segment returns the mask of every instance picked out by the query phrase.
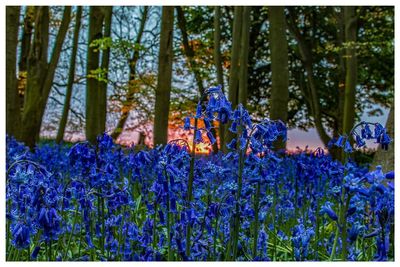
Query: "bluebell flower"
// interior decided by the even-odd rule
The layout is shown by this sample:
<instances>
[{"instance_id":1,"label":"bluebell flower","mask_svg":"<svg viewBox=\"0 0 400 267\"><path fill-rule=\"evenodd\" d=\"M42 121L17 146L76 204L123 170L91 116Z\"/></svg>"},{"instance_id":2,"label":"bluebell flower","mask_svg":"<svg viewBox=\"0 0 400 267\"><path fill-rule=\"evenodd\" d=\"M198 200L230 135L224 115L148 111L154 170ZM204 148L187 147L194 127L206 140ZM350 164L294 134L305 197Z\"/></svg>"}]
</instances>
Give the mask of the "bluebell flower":
<instances>
[{"instance_id":1,"label":"bluebell flower","mask_svg":"<svg viewBox=\"0 0 400 267\"><path fill-rule=\"evenodd\" d=\"M382 149L387 150L388 150L389 145L391 141L391 139L388 134L387 134L385 130L383 130L383 133L381 135L378 139L378 143L380 143L382 148Z\"/></svg>"},{"instance_id":2,"label":"bluebell flower","mask_svg":"<svg viewBox=\"0 0 400 267\"><path fill-rule=\"evenodd\" d=\"M196 130L195 135L195 143L202 143L203 141L202 134L200 130Z\"/></svg>"},{"instance_id":3,"label":"bluebell flower","mask_svg":"<svg viewBox=\"0 0 400 267\"><path fill-rule=\"evenodd\" d=\"M210 144L214 144L216 141L216 140L212 133L207 131L207 136L210 142Z\"/></svg>"},{"instance_id":4,"label":"bluebell flower","mask_svg":"<svg viewBox=\"0 0 400 267\"><path fill-rule=\"evenodd\" d=\"M353 151L353 149L348 139L347 139L345 143L345 145L344 149L345 153L352 153Z\"/></svg>"},{"instance_id":5,"label":"bluebell flower","mask_svg":"<svg viewBox=\"0 0 400 267\"><path fill-rule=\"evenodd\" d=\"M378 140L384 131L385 131L383 126L381 124L377 123L375 125L374 134L374 138Z\"/></svg>"},{"instance_id":6,"label":"bluebell flower","mask_svg":"<svg viewBox=\"0 0 400 267\"><path fill-rule=\"evenodd\" d=\"M199 101L197 105L195 118L197 118L197 119L201 117L202 115L202 105L200 101Z\"/></svg>"},{"instance_id":7,"label":"bluebell flower","mask_svg":"<svg viewBox=\"0 0 400 267\"><path fill-rule=\"evenodd\" d=\"M357 134L356 135L356 143L358 148L360 148L366 145L365 141Z\"/></svg>"},{"instance_id":8,"label":"bluebell flower","mask_svg":"<svg viewBox=\"0 0 400 267\"><path fill-rule=\"evenodd\" d=\"M203 119L205 127L207 131L210 131L211 130L211 126L210 119L206 118L204 118L204 121Z\"/></svg>"},{"instance_id":9,"label":"bluebell flower","mask_svg":"<svg viewBox=\"0 0 400 267\"><path fill-rule=\"evenodd\" d=\"M30 230L28 226L22 223L18 223L13 227L12 232L12 242L15 247L19 249L23 249L27 248L30 244Z\"/></svg>"},{"instance_id":10,"label":"bluebell flower","mask_svg":"<svg viewBox=\"0 0 400 267\"><path fill-rule=\"evenodd\" d=\"M331 204L330 202L326 202L321 208L320 213L321 215L326 214L333 220L336 221L338 220L338 217L335 211L331 208Z\"/></svg>"},{"instance_id":11,"label":"bluebell flower","mask_svg":"<svg viewBox=\"0 0 400 267\"><path fill-rule=\"evenodd\" d=\"M32 252L31 254L31 258L32 260L36 260L41 248L40 246L36 246Z\"/></svg>"},{"instance_id":12,"label":"bluebell flower","mask_svg":"<svg viewBox=\"0 0 400 267\"><path fill-rule=\"evenodd\" d=\"M237 143L236 137L235 139L234 137L228 145L227 143L227 147L232 150L236 149Z\"/></svg>"},{"instance_id":13,"label":"bluebell flower","mask_svg":"<svg viewBox=\"0 0 400 267\"><path fill-rule=\"evenodd\" d=\"M385 176L386 179L392 179L390 180L394 179L395 173L394 175L394 171L391 171L385 174Z\"/></svg>"},{"instance_id":14,"label":"bluebell flower","mask_svg":"<svg viewBox=\"0 0 400 267\"><path fill-rule=\"evenodd\" d=\"M343 147L344 143L344 137L340 135L337 139L336 143L335 141L335 146L339 147Z\"/></svg>"},{"instance_id":15,"label":"bluebell flower","mask_svg":"<svg viewBox=\"0 0 400 267\"><path fill-rule=\"evenodd\" d=\"M361 135L363 139L368 139L368 140L373 138L372 133L368 124L365 124L361 130Z\"/></svg>"},{"instance_id":16,"label":"bluebell flower","mask_svg":"<svg viewBox=\"0 0 400 267\"><path fill-rule=\"evenodd\" d=\"M190 122L190 117L186 117L184 120L184 130L190 130L191 127Z\"/></svg>"}]
</instances>

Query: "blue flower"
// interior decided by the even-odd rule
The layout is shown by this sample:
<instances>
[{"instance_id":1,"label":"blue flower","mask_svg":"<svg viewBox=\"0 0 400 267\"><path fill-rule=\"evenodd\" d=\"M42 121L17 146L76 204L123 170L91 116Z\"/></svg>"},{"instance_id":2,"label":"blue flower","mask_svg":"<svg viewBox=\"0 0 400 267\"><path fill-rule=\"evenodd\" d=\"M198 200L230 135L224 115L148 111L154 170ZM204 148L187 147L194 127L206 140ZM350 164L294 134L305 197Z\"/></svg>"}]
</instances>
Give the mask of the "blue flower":
<instances>
[{"instance_id":1,"label":"blue flower","mask_svg":"<svg viewBox=\"0 0 400 267\"><path fill-rule=\"evenodd\" d=\"M195 143L202 143L203 141L202 134L200 130L196 130L195 135Z\"/></svg>"},{"instance_id":2,"label":"blue flower","mask_svg":"<svg viewBox=\"0 0 400 267\"><path fill-rule=\"evenodd\" d=\"M360 148L366 145L365 141L357 134L356 135L356 143L358 148Z\"/></svg>"},{"instance_id":3,"label":"blue flower","mask_svg":"<svg viewBox=\"0 0 400 267\"><path fill-rule=\"evenodd\" d=\"M344 152L347 153L352 153L353 151L353 149L348 139L347 139L345 143L345 145Z\"/></svg>"},{"instance_id":4,"label":"blue flower","mask_svg":"<svg viewBox=\"0 0 400 267\"><path fill-rule=\"evenodd\" d=\"M28 247L30 244L30 230L28 226L22 223L17 223L12 230L12 242L15 247L19 249L23 249Z\"/></svg>"},{"instance_id":5,"label":"blue flower","mask_svg":"<svg viewBox=\"0 0 400 267\"><path fill-rule=\"evenodd\" d=\"M184 130L190 130L191 127L190 122L190 117L186 117L184 120Z\"/></svg>"},{"instance_id":6,"label":"blue flower","mask_svg":"<svg viewBox=\"0 0 400 267\"><path fill-rule=\"evenodd\" d=\"M335 143L335 146L339 147L343 147L344 141L344 137L340 135Z\"/></svg>"},{"instance_id":7,"label":"blue flower","mask_svg":"<svg viewBox=\"0 0 400 267\"><path fill-rule=\"evenodd\" d=\"M202 105L200 101L199 101L197 105L195 118L197 118L197 119L201 117L202 115Z\"/></svg>"},{"instance_id":8,"label":"blue flower","mask_svg":"<svg viewBox=\"0 0 400 267\"><path fill-rule=\"evenodd\" d=\"M372 133L368 124L364 124L366 125L361 129L361 135L363 139L371 139L373 138Z\"/></svg>"},{"instance_id":9,"label":"blue flower","mask_svg":"<svg viewBox=\"0 0 400 267\"><path fill-rule=\"evenodd\" d=\"M217 141L216 140L212 133L207 131L207 136L211 144L213 144Z\"/></svg>"},{"instance_id":10,"label":"blue flower","mask_svg":"<svg viewBox=\"0 0 400 267\"><path fill-rule=\"evenodd\" d=\"M321 215L326 214L333 220L336 221L338 220L338 217L334 210L331 208L331 204L330 202L326 202L321 208L320 213Z\"/></svg>"}]
</instances>

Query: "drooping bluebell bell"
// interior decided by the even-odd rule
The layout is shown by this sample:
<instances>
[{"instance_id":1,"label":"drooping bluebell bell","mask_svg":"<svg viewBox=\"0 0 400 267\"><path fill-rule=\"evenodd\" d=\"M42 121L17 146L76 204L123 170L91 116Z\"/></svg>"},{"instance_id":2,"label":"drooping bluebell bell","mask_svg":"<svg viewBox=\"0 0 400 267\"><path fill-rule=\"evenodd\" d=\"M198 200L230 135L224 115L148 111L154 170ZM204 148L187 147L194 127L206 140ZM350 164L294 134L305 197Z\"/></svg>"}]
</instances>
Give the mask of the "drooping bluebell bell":
<instances>
[{"instance_id":1,"label":"drooping bluebell bell","mask_svg":"<svg viewBox=\"0 0 400 267\"><path fill-rule=\"evenodd\" d=\"M12 237L12 242L15 247L19 249L23 249L28 247L29 246L31 242L30 237L30 230L28 226L23 223L19 222L16 225L12 226L12 231L11 229Z\"/></svg>"},{"instance_id":2,"label":"drooping bluebell bell","mask_svg":"<svg viewBox=\"0 0 400 267\"><path fill-rule=\"evenodd\" d=\"M327 214L332 220L337 221L338 219L338 217L335 211L331 208L331 203L329 202L325 202L323 206L321 206L320 214L323 215L323 214Z\"/></svg>"},{"instance_id":3,"label":"drooping bluebell bell","mask_svg":"<svg viewBox=\"0 0 400 267\"><path fill-rule=\"evenodd\" d=\"M190 130L191 125L190 122L190 117L185 117L184 122L184 130Z\"/></svg>"},{"instance_id":4,"label":"drooping bluebell bell","mask_svg":"<svg viewBox=\"0 0 400 267\"><path fill-rule=\"evenodd\" d=\"M340 135L337 139L336 143L335 141L335 146L339 147L343 147L344 143L345 137Z\"/></svg>"},{"instance_id":5,"label":"drooping bluebell bell","mask_svg":"<svg viewBox=\"0 0 400 267\"><path fill-rule=\"evenodd\" d=\"M352 153L353 151L353 149L348 139L347 139L345 143L344 152L347 153Z\"/></svg>"}]
</instances>

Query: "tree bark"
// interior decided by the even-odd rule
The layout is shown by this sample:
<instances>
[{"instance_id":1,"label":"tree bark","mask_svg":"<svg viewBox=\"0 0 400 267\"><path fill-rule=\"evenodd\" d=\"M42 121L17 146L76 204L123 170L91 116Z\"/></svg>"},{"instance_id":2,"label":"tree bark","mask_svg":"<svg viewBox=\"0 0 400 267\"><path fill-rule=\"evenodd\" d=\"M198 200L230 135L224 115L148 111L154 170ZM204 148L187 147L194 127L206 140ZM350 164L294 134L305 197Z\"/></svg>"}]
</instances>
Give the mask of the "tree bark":
<instances>
[{"instance_id":1,"label":"tree bark","mask_svg":"<svg viewBox=\"0 0 400 267\"><path fill-rule=\"evenodd\" d=\"M168 123L170 100L172 73L173 49L173 37L174 15L174 7L169 6L165 6L162 8L161 29L159 54L158 69L158 77L156 93L153 139L154 146L161 144L166 144L168 139Z\"/></svg>"},{"instance_id":2,"label":"tree bark","mask_svg":"<svg viewBox=\"0 0 400 267\"><path fill-rule=\"evenodd\" d=\"M19 16L20 12L20 6L6 6L6 75L6 133L11 136L16 136L18 132L20 124L20 108L18 96L17 86L16 67L17 61L16 57L18 41Z\"/></svg>"},{"instance_id":3,"label":"tree bark","mask_svg":"<svg viewBox=\"0 0 400 267\"><path fill-rule=\"evenodd\" d=\"M125 103L123 103L122 112L121 116L118 122L116 127L111 135L114 140L117 140L124 128L130 112L133 106L133 101L134 101L133 97L136 91L135 80L136 82L136 67L139 57L139 48L135 47L132 57L129 62L129 74L128 89L127 98ZM144 5L138 33L135 42L136 45L140 45L141 41L144 31L148 15L148 11L149 7Z\"/></svg>"},{"instance_id":4,"label":"tree bark","mask_svg":"<svg viewBox=\"0 0 400 267\"><path fill-rule=\"evenodd\" d=\"M289 92L288 88L289 84L288 57L288 44L286 36L286 24L284 11L284 7L275 6L268 7L269 11L270 30L269 39L271 54L272 85L271 94L270 119L275 120L280 120L285 123L287 122L288 114L288 108ZM277 149L281 149L286 147L286 142L281 139L274 143L274 147Z\"/></svg>"},{"instance_id":5,"label":"tree bark","mask_svg":"<svg viewBox=\"0 0 400 267\"><path fill-rule=\"evenodd\" d=\"M353 6L344 6L345 32L345 40L347 46L345 51L346 65L345 93L344 103L343 122L343 133L349 134L354 124L355 116L355 98L356 94L357 74L357 62L356 49L355 45L357 34L357 25L356 8Z\"/></svg>"},{"instance_id":6,"label":"tree bark","mask_svg":"<svg viewBox=\"0 0 400 267\"><path fill-rule=\"evenodd\" d=\"M239 83L238 102L242 104L245 108L247 103L248 79L248 66L249 44L250 22L250 18L251 6L244 6L242 12L241 38L240 45L240 49L239 64L240 68L239 73Z\"/></svg>"},{"instance_id":7,"label":"tree bark","mask_svg":"<svg viewBox=\"0 0 400 267\"><path fill-rule=\"evenodd\" d=\"M94 144L96 140L97 135L101 133L98 128L98 120L100 116L99 90L100 86L100 81L95 77L89 77L88 75L86 85L86 130L85 128L86 139L90 142ZM94 41L103 38L103 31L102 31L104 19L104 14L102 11L102 7L96 6L91 6L89 13L88 47L87 50L87 75L91 74L94 71L99 68L100 60L100 52L98 49L94 49L89 45Z\"/></svg>"},{"instance_id":8,"label":"tree bark","mask_svg":"<svg viewBox=\"0 0 400 267\"><path fill-rule=\"evenodd\" d=\"M327 145L331 138L327 133L323 126L318 93L313 74L313 63L312 52L309 45L304 38L297 27L295 21L293 11L289 7L289 14L288 27L290 31L294 36L298 44L300 56L305 70L307 74L307 79L308 87L309 91L304 91L304 95L309 105L312 114L314 118L314 123L319 136L324 144Z\"/></svg>"},{"instance_id":9,"label":"tree bark","mask_svg":"<svg viewBox=\"0 0 400 267\"><path fill-rule=\"evenodd\" d=\"M232 38L231 61L230 65L229 84L229 100L232 104L232 108L236 108L238 101L238 86L239 82L240 64L239 66L240 47L242 24L243 16L243 7L239 6L235 6L234 13L234 17Z\"/></svg>"},{"instance_id":10,"label":"tree bark","mask_svg":"<svg viewBox=\"0 0 400 267\"><path fill-rule=\"evenodd\" d=\"M104 77L105 81L101 81L99 84L98 101L98 107L99 115L97 119L97 135L105 133L106 127L107 105L107 95L108 77L109 65L110 51L110 47L108 47L102 51L101 68L105 73ZM111 38L112 16L112 6L107 6L102 8L102 12L104 13L104 38Z\"/></svg>"},{"instance_id":11,"label":"tree bark","mask_svg":"<svg viewBox=\"0 0 400 267\"><path fill-rule=\"evenodd\" d=\"M216 67L217 81L218 84L221 85L221 89L223 93L225 93L222 63L221 54L221 9L218 5L213 9L215 10L214 19L214 31L213 35L214 39L214 62ZM219 124L219 138L220 150L225 151L225 135L226 129L225 125L221 124Z\"/></svg>"},{"instance_id":12,"label":"tree bark","mask_svg":"<svg viewBox=\"0 0 400 267\"><path fill-rule=\"evenodd\" d=\"M22 117L21 136L22 141L32 149L39 138L41 124L47 101L52 85L54 76L61 50L68 28L71 16L71 6L65 6L62 21L56 38L49 64L47 61L49 33L49 8L45 6L35 8L35 29L33 41L28 60L28 74L26 92Z\"/></svg>"},{"instance_id":13,"label":"tree bark","mask_svg":"<svg viewBox=\"0 0 400 267\"><path fill-rule=\"evenodd\" d=\"M24 24L22 34L20 54L19 62L18 67L18 87L19 103L20 113L22 112L22 108L24 104L24 96L26 91L27 77L27 69L29 53L31 45L33 28L33 25L35 17L35 12L34 14L35 8L32 6L27 6L26 9L24 19Z\"/></svg>"},{"instance_id":14,"label":"tree bark","mask_svg":"<svg viewBox=\"0 0 400 267\"><path fill-rule=\"evenodd\" d=\"M65 100L62 114L58 131L56 139L56 142L59 143L63 140L65 130L68 118L69 111L73 88L75 72L76 57L78 48L79 35L81 22L82 12L82 5L77 7L76 19L73 37L73 43L71 56L69 65L70 67L68 77L66 92Z\"/></svg>"}]
</instances>

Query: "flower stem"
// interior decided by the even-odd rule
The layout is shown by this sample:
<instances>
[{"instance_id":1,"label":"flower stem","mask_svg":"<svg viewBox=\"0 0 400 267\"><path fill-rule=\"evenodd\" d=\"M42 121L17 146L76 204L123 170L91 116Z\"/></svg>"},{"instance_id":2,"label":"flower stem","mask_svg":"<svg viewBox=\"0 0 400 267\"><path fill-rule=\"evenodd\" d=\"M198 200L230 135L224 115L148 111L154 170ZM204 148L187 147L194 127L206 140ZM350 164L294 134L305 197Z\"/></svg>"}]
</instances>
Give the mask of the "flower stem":
<instances>
[{"instance_id":1,"label":"flower stem","mask_svg":"<svg viewBox=\"0 0 400 267\"><path fill-rule=\"evenodd\" d=\"M198 120L196 117L194 120L194 132L192 144L191 156L190 165L190 169L188 183L188 191L186 205L186 209L188 212L193 197L192 194L193 189L194 171L195 155L196 144L195 139L195 135L197 131L198 125ZM191 240L191 230L190 221L187 225L186 232L186 256L188 257L190 256Z\"/></svg>"},{"instance_id":2,"label":"flower stem","mask_svg":"<svg viewBox=\"0 0 400 267\"><path fill-rule=\"evenodd\" d=\"M257 185L256 193L254 203L254 209L255 215L254 222L254 226L253 239L254 237L253 244L253 260L257 255L257 244L258 240L259 216L259 205L260 187L260 182L258 182Z\"/></svg>"}]
</instances>

